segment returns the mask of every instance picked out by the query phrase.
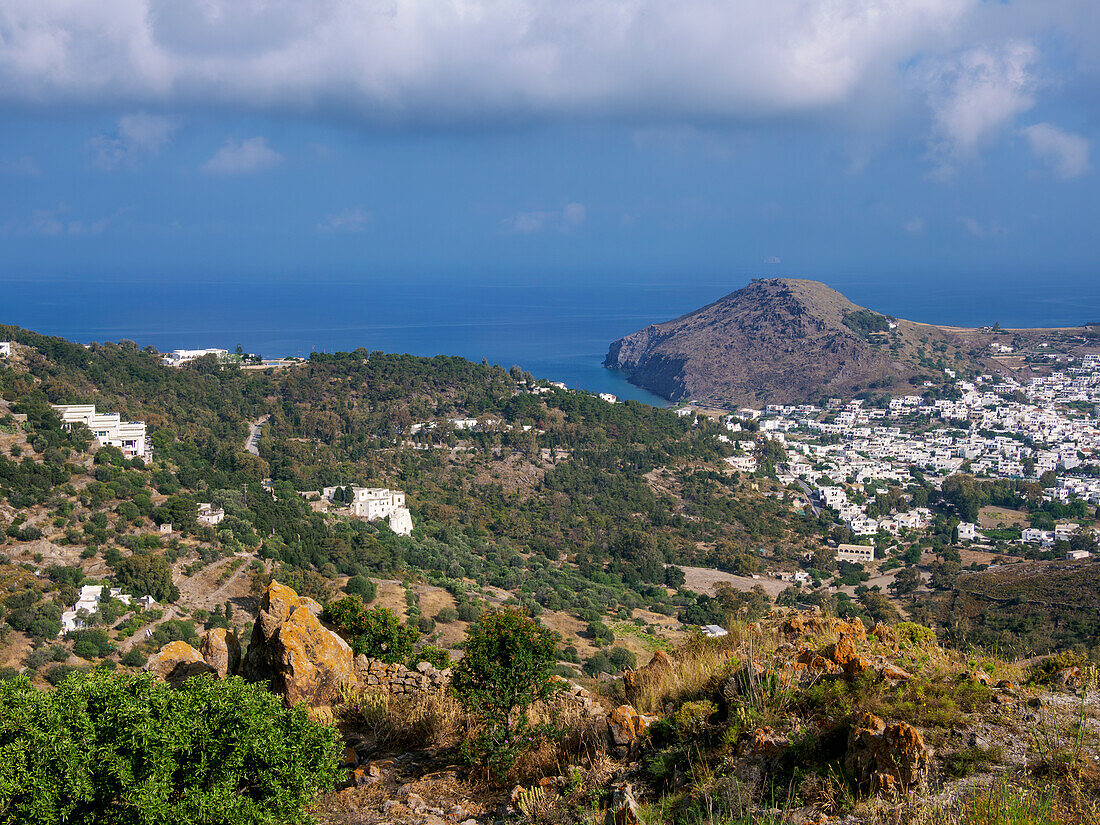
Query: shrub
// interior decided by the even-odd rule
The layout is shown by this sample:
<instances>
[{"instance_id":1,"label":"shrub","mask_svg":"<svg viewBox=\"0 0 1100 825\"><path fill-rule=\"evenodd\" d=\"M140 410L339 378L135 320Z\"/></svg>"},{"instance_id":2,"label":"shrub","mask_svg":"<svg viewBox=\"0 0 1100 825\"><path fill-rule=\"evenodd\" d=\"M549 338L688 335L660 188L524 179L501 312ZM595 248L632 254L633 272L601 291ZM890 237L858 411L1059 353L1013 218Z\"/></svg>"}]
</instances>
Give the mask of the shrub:
<instances>
[{"instance_id":1,"label":"shrub","mask_svg":"<svg viewBox=\"0 0 1100 825\"><path fill-rule=\"evenodd\" d=\"M462 660L454 667L451 689L464 708L478 717L485 727L463 745L467 759L480 763L499 780L503 778L519 756L543 737L549 730L530 726L525 710L534 702L548 699L557 689L551 680L556 663L556 647L554 635L535 620L515 610L502 609L485 612L467 636Z\"/></svg>"},{"instance_id":2,"label":"shrub","mask_svg":"<svg viewBox=\"0 0 1100 825\"><path fill-rule=\"evenodd\" d=\"M359 597L350 596L325 605L322 614L322 619L335 627L337 631L349 644L356 654L361 654L390 663L405 661L409 658L418 635L415 630L404 625L389 609L378 607L368 610Z\"/></svg>"},{"instance_id":3,"label":"shrub","mask_svg":"<svg viewBox=\"0 0 1100 825\"><path fill-rule=\"evenodd\" d=\"M447 651L433 645L424 645L418 652L411 657L410 662L412 666L422 661L428 662L436 668L442 670L450 667L452 663L450 655Z\"/></svg>"},{"instance_id":4,"label":"shrub","mask_svg":"<svg viewBox=\"0 0 1100 825\"><path fill-rule=\"evenodd\" d=\"M115 674L99 670L68 677L53 693L36 690L25 677L0 684L0 749L9 756L0 762L0 787L5 789L0 823L110 822L143 825L168 821L178 825L299 822L317 793L331 788L336 778L339 749L336 729L309 721L304 707L285 709L277 697L236 677L219 682L209 678L192 679L176 690L154 680L152 674Z\"/></svg>"},{"instance_id":5,"label":"shrub","mask_svg":"<svg viewBox=\"0 0 1100 825\"><path fill-rule=\"evenodd\" d=\"M145 552L140 552L119 560L114 566L116 578L120 585L134 595L150 595L160 602L173 602L179 597L179 589L172 583L171 568L165 557Z\"/></svg>"},{"instance_id":6,"label":"shrub","mask_svg":"<svg viewBox=\"0 0 1100 825\"><path fill-rule=\"evenodd\" d=\"M144 667L147 661L146 657L136 648L132 648L121 657L120 662L125 666L139 668Z\"/></svg>"},{"instance_id":7,"label":"shrub","mask_svg":"<svg viewBox=\"0 0 1100 825\"><path fill-rule=\"evenodd\" d=\"M456 621L458 618L458 613L454 608L446 607L438 611L435 617L435 621L442 623L450 623Z\"/></svg>"},{"instance_id":8,"label":"shrub","mask_svg":"<svg viewBox=\"0 0 1100 825\"><path fill-rule=\"evenodd\" d=\"M359 595L365 604L369 604L376 597L377 589L377 585L370 578L360 575L355 575L350 578L345 586L346 592L351 595Z\"/></svg>"}]
</instances>

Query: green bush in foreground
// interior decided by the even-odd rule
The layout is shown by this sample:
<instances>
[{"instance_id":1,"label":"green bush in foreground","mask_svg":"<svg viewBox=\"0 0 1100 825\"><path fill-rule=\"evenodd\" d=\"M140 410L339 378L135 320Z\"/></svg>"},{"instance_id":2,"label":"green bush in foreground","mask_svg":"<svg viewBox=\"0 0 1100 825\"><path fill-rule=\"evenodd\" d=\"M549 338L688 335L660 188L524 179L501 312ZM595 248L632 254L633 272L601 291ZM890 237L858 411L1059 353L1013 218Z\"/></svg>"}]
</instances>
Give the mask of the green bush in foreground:
<instances>
[{"instance_id":1,"label":"green bush in foreground","mask_svg":"<svg viewBox=\"0 0 1100 825\"><path fill-rule=\"evenodd\" d=\"M95 671L70 675L54 692L39 691L24 677L0 683L0 824L51 825L62 823L140 825L171 822L175 825L259 825L303 821L303 809L321 792L332 788L338 776L339 736L334 728L309 721L304 707L285 709L276 696L236 678L216 682L209 677L193 678L176 690L154 680L152 674L118 674Z\"/></svg>"}]
</instances>

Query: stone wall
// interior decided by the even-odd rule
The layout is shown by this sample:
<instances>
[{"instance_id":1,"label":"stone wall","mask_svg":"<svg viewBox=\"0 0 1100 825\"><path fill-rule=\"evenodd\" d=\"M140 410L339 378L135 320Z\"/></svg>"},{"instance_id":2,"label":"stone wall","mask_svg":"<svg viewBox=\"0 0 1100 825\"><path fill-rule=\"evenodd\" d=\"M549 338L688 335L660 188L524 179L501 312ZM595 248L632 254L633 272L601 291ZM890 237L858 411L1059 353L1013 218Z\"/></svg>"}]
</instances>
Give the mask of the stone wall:
<instances>
[{"instance_id":1,"label":"stone wall","mask_svg":"<svg viewBox=\"0 0 1100 825\"><path fill-rule=\"evenodd\" d=\"M355 669L359 684L365 691L410 697L422 694L438 693L444 691L450 683L451 669L440 671L427 662L419 662L415 670L398 663L390 664L361 654L355 657Z\"/></svg>"}]
</instances>

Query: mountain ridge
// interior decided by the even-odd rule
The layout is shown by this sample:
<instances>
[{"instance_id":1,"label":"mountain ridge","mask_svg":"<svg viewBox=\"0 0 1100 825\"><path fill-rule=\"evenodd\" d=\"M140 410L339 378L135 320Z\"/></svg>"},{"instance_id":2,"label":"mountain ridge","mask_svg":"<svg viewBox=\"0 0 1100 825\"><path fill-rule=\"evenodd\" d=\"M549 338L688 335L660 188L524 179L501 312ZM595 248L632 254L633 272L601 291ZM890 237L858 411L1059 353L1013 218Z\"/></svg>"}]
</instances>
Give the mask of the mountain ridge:
<instances>
[{"instance_id":1,"label":"mountain ridge","mask_svg":"<svg viewBox=\"0 0 1100 825\"><path fill-rule=\"evenodd\" d=\"M832 395L852 395L874 388L886 392L922 382L929 372L931 351L939 354L937 366L985 367L984 360L964 350L965 340L939 327L887 316L859 306L821 282L803 279L776 278L758 280L701 308L664 323L652 325L612 343L603 365L623 371L631 382L672 400L695 398L726 404L801 403Z\"/></svg>"}]
</instances>

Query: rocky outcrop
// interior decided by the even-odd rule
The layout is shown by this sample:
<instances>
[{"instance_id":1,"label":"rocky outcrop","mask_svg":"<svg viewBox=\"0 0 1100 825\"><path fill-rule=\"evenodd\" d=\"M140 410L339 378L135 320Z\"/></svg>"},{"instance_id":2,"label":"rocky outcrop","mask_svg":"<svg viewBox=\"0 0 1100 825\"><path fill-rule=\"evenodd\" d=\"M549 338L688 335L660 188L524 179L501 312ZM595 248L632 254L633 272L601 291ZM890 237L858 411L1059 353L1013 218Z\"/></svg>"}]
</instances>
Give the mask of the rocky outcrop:
<instances>
[{"instance_id":1,"label":"rocky outcrop","mask_svg":"<svg viewBox=\"0 0 1100 825\"><path fill-rule=\"evenodd\" d=\"M870 713L861 713L854 723L848 737L845 767L859 785L873 793L883 792L893 796L904 794L924 785L927 779L932 750L924 744L923 738L918 730L905 722L887 723Z\"/></svg>"},{"instance_id":2,"label":"rocky outcrop","mask_svg":"<svg viewBox=\"0 0 1100 825\"><path fill-rule=\"evenodd\" d=\"M199 651L185 641L176 641L168 644L159 652L149 659L145 668L170 684L177 687L191 677L206 674L216 674L216 668L207 662Z\"/></svg>"},{"instance_id":3,"label":"rocky outcrop","mask_svg":"<svg viewBox=\"0 0 1100 825\"><path fill-rule=\"evenodd\" d=\"M640 737L645 734L650 724L658 718L654 716L640 714L630 705L621 705L611 712L607 718L608 731L612 749L619 754L624 754L632 750Z\"/></svg>"},{"instance_id":4,"label":"rocky outcrop","mask_svg":"<svg viewBox=\"0 0 1100 825\"><path fill-rule=\"evenodd\" d=\"M922 338L954 349L955 357L972 364L952 331L898 319L890 319L854 304L838 292L821 283L802 279L775 278L758 280L698 310L668 322L652 325L612 343L603 365L623 371L629 381L674 401L686 398L757 407L764 403L803 403L828 395L851 397L867 387L908 387L908 379L920 373L919 352Z\"/></svg>"},{"instance_id":5,"label":"rocky outcrop","mask_svg":"<svg viewBox=\"0 0 1100 825\"><path fill-rule=\"evenodd\" d=\"M346 686L354 687L357 683L352 650L342 638L322 625L318 618L321 608L318 603L277 582L272 582L264 593L248 649L241 666L241 674L250 681L266 682L272 691L282 696L287 706L303 702L315 707L332 706Z\"/></svg>"},{"instance_id":6,"label":"rocky outcrop","mask_svg":"<svg viewBox=\"0 0 1100 825\"><path fill-rule=\"evenodd\" d=\"M657 685L663 680L672 676L675 671L674 661L670 655L662 650L658 650L647 665L637 670L627 671L623 677L625 690L627 698L630 702L637 702L646 689Z\"/></svg>"},{"instance_id":7,"label":"rocky outcrop","mask_svg":"<svg viewBox=\"0 0 1100 825\"><path fill-rule=\"evenodd\" d=\"M213 667L219 678L224 678L237 674L241 659L241 650L239 642L235 634L231 631L221 628L215 628L204 633L199 647L199 651L206 662Z\"/></svg>"}]
</instances>

